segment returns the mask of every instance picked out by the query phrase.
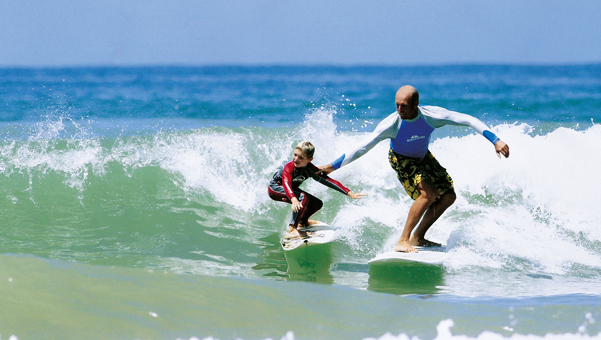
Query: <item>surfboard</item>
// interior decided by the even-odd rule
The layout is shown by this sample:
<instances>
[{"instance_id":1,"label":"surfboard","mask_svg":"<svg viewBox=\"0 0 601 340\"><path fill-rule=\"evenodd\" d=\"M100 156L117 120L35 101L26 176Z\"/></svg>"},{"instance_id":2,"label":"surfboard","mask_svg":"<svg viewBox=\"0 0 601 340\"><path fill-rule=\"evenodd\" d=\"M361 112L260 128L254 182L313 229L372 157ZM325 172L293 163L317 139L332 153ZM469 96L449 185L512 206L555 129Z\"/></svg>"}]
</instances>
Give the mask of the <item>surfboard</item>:
<instances>
[{"instance_id":1,"label":"surfboard","mask_svg":"<svg viewBox=\"0 0 601 340\"><path fill-rule=\"evenodd\" d=\"M305 228L302 228L299 230L307 232L307 237L291 238L281 238L280 243L285 251L292 250L298 248L302 246L311 246L321 244L329 243L334 239L335 233L335 229L323 222L318 222L318 223Z\"/></svg>"},{"instance_id":2,"label":"surfboard","mask_svg":"<svg viewBox=\"0 0 601 340\"><path fill-rule=\"evenodd\" d=\"M432 265L442 265L448 256L445 245L440 247L415 247L419 251L416 253L411 253L397 252L393 250L378 255L367 263L371 265L376 264L399 263L418 263Z\"/></svg>"}]
</instances>

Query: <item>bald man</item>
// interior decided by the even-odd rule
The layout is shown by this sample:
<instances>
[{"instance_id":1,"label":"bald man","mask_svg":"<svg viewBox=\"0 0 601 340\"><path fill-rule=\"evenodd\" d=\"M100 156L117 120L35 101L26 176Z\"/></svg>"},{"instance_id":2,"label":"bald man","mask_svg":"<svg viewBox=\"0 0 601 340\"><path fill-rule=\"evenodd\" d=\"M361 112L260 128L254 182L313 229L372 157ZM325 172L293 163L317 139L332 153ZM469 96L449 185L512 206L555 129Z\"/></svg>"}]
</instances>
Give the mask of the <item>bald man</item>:
<instances>
[{"instance_id":1,"label":"bald man","mask_svg":"<svg viewBox=\"0 0 601 340\"><path fill-rule=\"evenodd\" d=\"M471 127L492 143L498 156L509 157L509 146L502 141L483 123L475 117L433 106L419 106L419 93L414 87L407 85L398 90L395 98L397 110L382 121L368 138L359 145L347 152L330 164L320 167L322 172L329 173L356 160L366 153L382 140L390 139L389 161L404 189L414 200L408 214L402 234L395 247L395 251L404 252L418 252L414 246L440 246L440 244L427 240L424 235L432 225L456 199L452 179L428 149L431 135L434 130L447 124Z\"/></svg>"}]
</instances>

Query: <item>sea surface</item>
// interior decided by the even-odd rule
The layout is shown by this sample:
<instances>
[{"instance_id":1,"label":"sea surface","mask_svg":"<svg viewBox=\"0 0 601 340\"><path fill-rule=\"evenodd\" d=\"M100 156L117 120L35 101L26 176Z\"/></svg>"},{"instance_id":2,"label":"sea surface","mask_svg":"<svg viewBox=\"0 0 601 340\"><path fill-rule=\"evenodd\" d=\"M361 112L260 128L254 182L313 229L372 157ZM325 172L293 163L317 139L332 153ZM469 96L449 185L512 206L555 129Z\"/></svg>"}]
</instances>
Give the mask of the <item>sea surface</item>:
<instances>
[{"instance_id":1,"label":"sea surface","mask_svg":"<svg viewBox=\"0 0 601 340\"><path fill-rule=\"evenodd\" d=\"M34 69L0 68L0 339L532 339L601 339L601 65L514 66L506 65L449 65L404 67L269 66L259 67L131 67ZM279 243L291 212L290 205L268 199L267 184L273 173L290 158L295 144L306 139L316 145L315 165L326 165L369 134L381 119L395 111L394 94L405 83L419 88L421 105L435 105L476 116L510 146L511 157L499 160L490 142L467 127L447 126L435 131L430 149L454 179L457 201L430 230L427 237L447 245L449 256L442 266L406 265L368 266L369 259L392 248L399 237L411 203L387 161L388 142L382 142L362 158L330 175L355 191L369 194L356 201L309 180L302 187L324 200L324 208L313 217L338 229L333 243L285 253Z\"/></svg>"}]
</instances>

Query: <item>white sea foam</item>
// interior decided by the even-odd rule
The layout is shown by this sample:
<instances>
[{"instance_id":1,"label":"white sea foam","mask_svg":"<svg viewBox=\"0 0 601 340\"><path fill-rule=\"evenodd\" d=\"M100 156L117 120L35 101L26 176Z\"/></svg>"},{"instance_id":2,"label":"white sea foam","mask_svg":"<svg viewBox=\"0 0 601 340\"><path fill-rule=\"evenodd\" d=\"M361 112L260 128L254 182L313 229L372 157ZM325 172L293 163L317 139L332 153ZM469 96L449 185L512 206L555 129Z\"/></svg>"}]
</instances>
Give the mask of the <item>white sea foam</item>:
<instances>
[{"instance_id":1,"label":"white sea foam","mask_svg":"<svg viewBox=\"0 0 601 340\"><path fill-rule=\"evenodd\" d=\"M452 334L451 329L454 325L454 321L450 319L440 321L436 328L438 334L433 340L585 340L596 340L601 339L601 333L594 335L589 335L584 332L557 334L548 333L542 336L530 334L525 335L515 333L508 336L490 331L485 331L475 337L463 335L456 335ZM364 340L420 340L421 338L416 336L412 336L405 333L397 335L391 333L387 333L377 338L364 338ZM288 331L280 340L295 340L294 332ZM206 337L202 340L218 340L217 338L211 337ZM507 333L512 333L513 329L510 327L506 327ZM192 340L198 340L197 336L189 339ZM271 340L271 338L267 338L263 340Z\"/></svg>"},{"instance_id":2,"label":"white sea foam","mask_svg":"<svg viewBox=\"0 0 601 340\"><path fill-rule=\"evenodd\" d=\"M538 339L545 340L560 340L593 339L601 339L601 333L592 336L585 333L576 333L554 334L550 333L540 336L530 334L526 335L518 334L514 334L507 336L497 333L489 331L482 332L481 334L476 337L472 337L464 335L453 335L451 329L454 325L453 320L447 319L440 322L437 327L437 336L433 339L438 340L501 340L505 339L520 340L534 340ZM421 338L413 336L413 337L406 334L400 334L396 336L390 333L387 333L378 338L367 338L364 340L417 340ZM511 332L514 330L507 326L507 332Z\"/></svg>"},{"instance_id":3,"label":"white sea foam","mask_svg":"<svg viewBox=\"0 0 601 340\"><path fill-rule=\"evenodd\" d=\"M491 144L476 133L469 134L457 127L444 127L450 131L459 131L455 136L434 139L430 149L453 178L458 200L429 231L428 238L448 244L451 255L445 265L454 271L469 267L498 268L507 267L561 275L568 273L576 266L601 269L601 215L596 196L601 190L601 178L598 171L601 166L601 125L594 125L586 130L561 128L539 135L534 127L523 124L493 126L496 133L510 146L511 156L507 159L498 159ZM1 171L8 176L17 171L32 178L34 171L43 176L51 172L63 175L65 184L79 190L83 196L91 173L104 177L109 163L120 164L128 175L145 166L160 168L171 174L173 182L192 197L207 194L217 202L249 214L259 216L271 210L289 208L267 198L266 187L271 176L282 163L290 159L293 146L300 140L310 140L317 146L314 165L328 164L369 134L337 131L333 119L335 108L321 107L309 111L304 125L282 132L273 130L208 128L179 132L160 132L144 136L117 138L112 145L86 135L85 128L60 120L40 125L29 140L12 142L2 146ZM362 261L393 246L400 235L411 201L405 193L387 161L388 142L384 141L358 160L330 175L356 192L367 192L368 196L356 201L342 196L310 180L302 187L323 199L325 204L321 213L332 224L345 232L342 241L348 244ZM66 129L74 129L76 138L59 139ZM372 240L374 233L383 239Z\"/></svg>"},{"instance_id":4,"label":"white sea foam","mask_svg":"<svg viewBox=\"0 0 601 340\"><path fill-rule=\"evenodd\" d=\"M601 167L601 126L595 125L584 131L561 128L544 135L537 135L534 128L525 124L496 126L494 130L510 146L511 154L508 159L498 159L493 146L481 136L473 134L435 139L431 146L432 152L453 177L458 198L455 204L435 225L429 233L429 237L448 244L452 255L446 265L456 269L474 265L493 268L505 266L529 266L538 271L554 274L566 274L575 264L601 269L601 233L598 226L601 221L601 211L597 206L596 196L601 190L601 178L597 170ZM356 248L365 243L360 228L376 227L389 229L389 236L381 250L391 248L399 237L408 210L412 202L404 192L387 160L388 142L381 143L359 160L330 175L357 191L369 192L369 196L359 201L345 200L333 222L347 231L346 240ZM316 157L316 164L326 164L345 152L349 147L366 137L366 133L337 133L328 145ZM322 197L333 197L322 186L311 183L308 188ZM331 135L328 117L321 114L320 119L326 119L324 135ZM319 136L313 125L311 132Z\"/></svg>"},{"instance_id":5,"label":"white sea foam","mask_svg":"<svg viewBox=\"0 0 601 340\"><path fill-rule=\"evenodd\" d=\"M459 138L447 138L434 142L434 151L453 177L459 197L455 206L439 225L460 232L453 240L456 244L468 243L475 254L501 254L507 257L516 257L533 262L545 272L564 274L574 263L601 268L599 243L601 235L598 230L601 214L596 205L595 194L601 191L601 181L597 170L601 159L593 156L601 154L601 150L595 140L601 141L601 127L597 125L585 131L578 131L560 128L544 136L532 136L524 126L501 126L498 132L511 147L510 159L496 160L490 145L477 140L479 136L470 136Z\"/></svg>"}]
</instances>

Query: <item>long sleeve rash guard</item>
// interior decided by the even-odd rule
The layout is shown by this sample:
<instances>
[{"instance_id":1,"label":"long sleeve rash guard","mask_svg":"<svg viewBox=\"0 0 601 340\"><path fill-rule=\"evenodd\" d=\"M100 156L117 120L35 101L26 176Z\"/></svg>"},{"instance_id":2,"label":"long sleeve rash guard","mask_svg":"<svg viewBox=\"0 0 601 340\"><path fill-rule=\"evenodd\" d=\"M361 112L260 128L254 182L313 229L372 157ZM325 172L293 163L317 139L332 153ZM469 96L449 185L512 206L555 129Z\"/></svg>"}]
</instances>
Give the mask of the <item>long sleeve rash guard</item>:
<instances>
[{"instance_id":1,"label":"long sleeve rash guard","mask_svg":"<svg viewBox=\"0 0 601 340\"><path fill-rule=\"evenodd\" d=\"M431 106L418 106L418 116L411 120L403 120L396 111L380 122L368 138L351 150L347 152L331 163L335 170L350 163L364 155L382 140L390 138L390 145L393 151L401 155L408 157L423 159L427 153L431 135L434 130L448 124L452 125L469 126L488 139L491 143L495 144L499 139L495 134L490 131L486 125L476 118L465 114L448 110L441 107Z\"/></svg>"},{"instance_id":2,"label":"long sleeve rash guard","mask_svg":"<svg viewBox=\"0 0 601 340\"><path fill-rule=\"evenodd\" d=\"M300 168L296 168L293 161L290 161L279 169L274 175L270 183L270 188L275 191L281 193L285 193L288 198L291 199L295 196L294 191L298 190L300 185L309 177L328 187L336 190L344 194L348 194L349 190L339 182L330 178L324 174L316 174L319 170L316 166L311 163L304 167Z\"/></svg>"}]
</instances>

